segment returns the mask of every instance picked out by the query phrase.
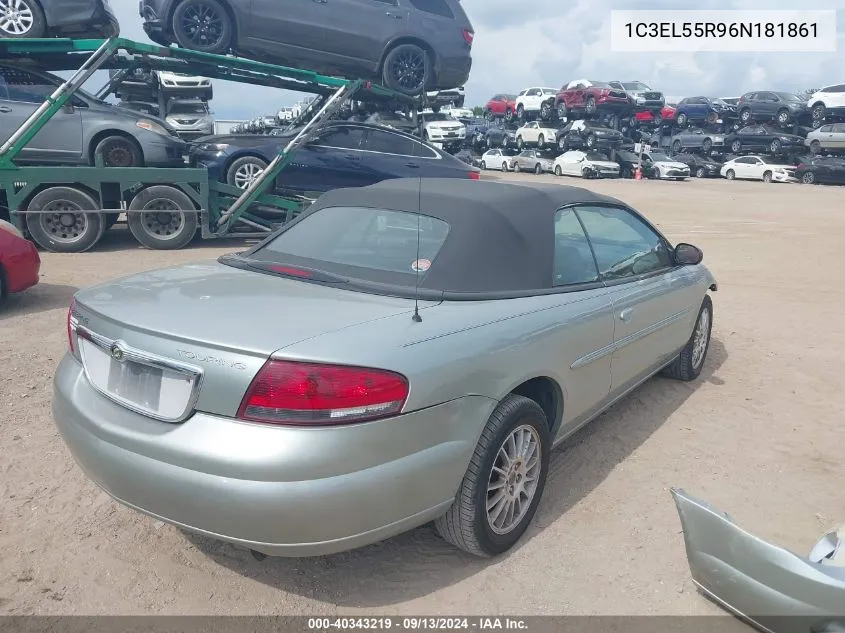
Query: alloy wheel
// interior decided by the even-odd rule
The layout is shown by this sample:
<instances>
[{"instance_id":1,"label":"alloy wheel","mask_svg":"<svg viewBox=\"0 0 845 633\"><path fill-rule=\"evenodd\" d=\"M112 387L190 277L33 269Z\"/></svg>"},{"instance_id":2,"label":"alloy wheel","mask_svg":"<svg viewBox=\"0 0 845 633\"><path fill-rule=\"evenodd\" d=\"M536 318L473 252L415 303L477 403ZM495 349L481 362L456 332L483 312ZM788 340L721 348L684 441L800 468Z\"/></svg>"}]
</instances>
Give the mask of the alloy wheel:
<instances>
[{"instance_id":1,"label":"alloy wheel","mask_svg":"<svg viewBox=\"0 0 845 633\"><path fill-rule=\"evenodd\" d=\"M710 314L709 310L705 308L701 313L695 331L693 341L692 364L694 369L698 369L702 363L708 346L710 335Z\"/></svg>"},{"instance_id":2,"label":"alloy wheel","mask_svg":"<svg viewBox=\"0 0 845 633\"><path fill-rule=\"evenodd\" d=\"M208 48L219 44L225 35L224 16L219 15L214 7L201 2L197 2L185 9L180 26L183 32L192 43L201 48Z\"/></svg>"},{"instance_id":3,"label":"alloy wheel","mask_svg":"<svg viewBox=\"0 0 845 633\"><path fill-rule=\"evenodd\" d=\"M530 508L537 490L541 468L540 438L536 430L530 425L521 425L507 436L498 450L489 475L486 494L486 509L488 524L491 530L498 535L508 534L521 522Z\"/></svg>"},{"instance_id":4,"label":"alloy wheel","mask_svg":"<svg viewBox=\"0 0 845 633\"><path fill-rule=\"evenodd\" d=\"M29 32L32 28L35 21L35 17L32 9L27 3L22 0L0 0L0 32L16 36L22 36Z\"/></svg>"},{"instance_id":5,"label":"alloy wheel","mask_svg":"<svg viewBox=\"0 0 845 633\"><path fill-rule=\"evenodd\" d=\"M265 169L254 163L246 163L236 170L234 178L236 186L242 189L247 189L258 179Z\"/></svg>"},{"instance_id":6,"label":"alloy wheel","mask_svg":"<svg viewBox=\"0 0 845 633\"><path fill-rule=\"evenodd\" d=\"M420 88L423 84L425 80L426 68L426 61L424 57L424 53L419 49L409 48L404 50L392 60L390 71L396 82L403 89L409 91L414 91Z\"/></svg>"}]
</instances>

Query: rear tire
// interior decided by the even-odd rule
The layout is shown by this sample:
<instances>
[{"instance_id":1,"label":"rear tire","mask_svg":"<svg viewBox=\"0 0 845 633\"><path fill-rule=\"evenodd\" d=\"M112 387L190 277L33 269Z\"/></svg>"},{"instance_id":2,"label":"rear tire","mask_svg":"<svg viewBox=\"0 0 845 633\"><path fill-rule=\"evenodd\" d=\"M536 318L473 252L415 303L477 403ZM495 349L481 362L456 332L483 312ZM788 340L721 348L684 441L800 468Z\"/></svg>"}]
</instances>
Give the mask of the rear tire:
<instances>
[{"instance_id":1,"label":"rear tire","mask_svg":"<svg viewBox=\"0 0 845 633\"><path fill-rule=\"evenodd\" d=\"M507 172L509 171L508 167L508 163L506 161L502 163L502 170L503 172Z\"/></svg>"},{"instance_id":2,"label":"rear tire","mask_svg":"<svg viewBox=\"0 0 845 633\"><path fill-rule=\"evenodd\" d=\"M196 232L198 223L197 214L193 202L185 193L174 187L167 185L159 185L146 188L137 194L129 204L128 222L129 230L138 242L153 250L175 250L183 248L192 240Z\"/></svg>"},{"instance_id":3,"label":"rear tire","mask_svg":"<svg viewBox=\"0 0 845 633\"><path fill-rule=\"evenodd\" d=\"M728 170L726 173L726 179L730 180L734 180L735 178L735 174L734 170Z\"/></svg>"},{"instance_id":4,"label":"rear tire","mask_svg":"<svg viewBox=\"0 0 845 633\"><path fill-rule=\"evenodd\" d=\"M535 401L511 393L500 402L487 421L456 496L455 501L446 514L435 521L436 530L444 540L469 553L483 557L499 555L513 547L524 533L532 519L540 502L547 477L550 448L550 436L547 419L541 407ZM507 497L497 503L496 498L513 492L514 488L530 496L525 505L515 510L511 522L506 521L511 509L504 507ZM505 458L515 456L515 468L508 468ZM517 447L525 447L522 454L517 454ZM497 509L506 515L494 516ZM517 438L523 438L523 442L517 443ZM501 473L508 473L500 480Z\"/></svg>"},{"instance_id":5,"label":"rear tire","mask_svg":"<svg viewBox=\"0 0 845 633\"><path fill-rule=\"evenodd\" d=\"M562 170L560 166L561 165L556 165L554 169L554 174L559 177L562 176Z\"/></svg>"},{"instance_id":6,"label":"rear tire","mask_svg":"<svg viewBox=\"0 0 845 633\"><path fill-rule=\"evenodd\" d=\"M535 165L535 169L534 170L535 174L540 175L544 172L543 171L542 167L539 163Z\"/></svg>"},{"instance_id":7,"label":"rear tire","mask_svg":"<svg viewBox=\"0 0 845 633\"><path fill-rule=\"evenodd\" d=\"M698 178L704 178L705 176L705 170L703 167L699 167L696 169L695 176Z\"/></svg>"},{"instance_id":8,"label":"rear tire","mask_svg":"<svg viewBox=\"0 0 845 633\"><path fill-rule=\"evenodd\" d=\"M119 135L113 135L105 138L98 142L94 150L92 158L92 165L96 164L96 157L101 154L105 167L143 167L144 163L143 154L141 149L134 141Z\"/></svg>"},{"instance_id":9,"label":"rear tire","mask_svg":"<svg viewBox=\"0 0 845 633\"><path fill-rule=\"evenodd\" d=\"M676 120L678 127L684 127L687 122L687 115L684 113L679 113L677 116Z\"/></svg>"},{"instance_id":10,"label":"rear tire","mask_svg":"<svg viewBox=\"0 0 845 633\"><path fill-rule=\"evenodd\" d=\"M416 96L424 92L429 83L432 71L432 62L427 52L419 46L412 44L400 44L389 51L385 57L382 68L382 79L385 86L400 93L411 96Z\"/></svg>"},{"instance_id":11,"label":"rear tire","mask_svg":"<svg viewBox=\"0 0 845 633\"><path fill-rule=\"evenodd\" d=\"M26 38L40 38L45 37L47 26L43 11L36 0L19 0L15 5L5 0L0 3L0 10L5 11L14 7L17 11L18 15L17 19L8 19L0 29L0 37L13 39Z\"/></svg>"},{"instance_id":12,"label":"rear tire","mask_svg":"<svg viewBox=\"0 0 845 633\"><path fill-rule=\"evenodd\" d=\"M93 211L101 206L95 199L85 192L73 187L56 186L47 188L34 196L27 207L27 211L51 211L51 213L32 213L26 215L26 226L34 242L45 250L60 253L78 253L87 251L99 241L105 231L105 219L101 213Z\"/></svg>"},{"instance_id":13,"label":"rear tire","mask_svg":"<svg viewBox=\"0 0 845 633\"><path fill-rule=\"evenodd\" d=\"M234 31L232 21L224 6L217 0L182 0L175 9L171 23L171 30L178 45L186 49L215 54L226 54L232 47Z\"/></svg>"},{"instance_id":14,"label":"rear tire","mask_svg":"<svg viewBox=\"0 0 845 633\"><path fill-rule=\"evenodd\" d=\"M691 381L697 379L702 371L709 347L712 330L713 316L713 308L712 301L709 295L705 295L698 317L689 340L676 359L661 372L666 376L680 381Z\"/></svg>"}]
</instances>

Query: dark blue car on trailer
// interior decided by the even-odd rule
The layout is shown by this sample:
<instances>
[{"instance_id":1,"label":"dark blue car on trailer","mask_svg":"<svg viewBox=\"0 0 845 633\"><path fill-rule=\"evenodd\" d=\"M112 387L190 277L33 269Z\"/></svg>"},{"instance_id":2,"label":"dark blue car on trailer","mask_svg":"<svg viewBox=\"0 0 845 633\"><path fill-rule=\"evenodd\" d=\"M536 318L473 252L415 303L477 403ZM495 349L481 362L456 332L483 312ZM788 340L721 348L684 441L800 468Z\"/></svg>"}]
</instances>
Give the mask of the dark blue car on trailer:
<instances>
[{"instance_id":1,"label":"dark blue car on trailer","mask_svg":"<svg viewBox=\"0 0 845 633\"><path fill-rule=\"evenodd\" d=\"M318 136L296 152L276 181L277 189L304 192L323 192L338 188L366 186L388 179L410 177L479 179L479 170L409 134L387 127L363 123L335 122L327 125ZM191 166L208 168L210 179L246 188L294 136L296 129L277 135L230 135L205 137L197 140L190 153Z\"/></svg>"}]
</instances>

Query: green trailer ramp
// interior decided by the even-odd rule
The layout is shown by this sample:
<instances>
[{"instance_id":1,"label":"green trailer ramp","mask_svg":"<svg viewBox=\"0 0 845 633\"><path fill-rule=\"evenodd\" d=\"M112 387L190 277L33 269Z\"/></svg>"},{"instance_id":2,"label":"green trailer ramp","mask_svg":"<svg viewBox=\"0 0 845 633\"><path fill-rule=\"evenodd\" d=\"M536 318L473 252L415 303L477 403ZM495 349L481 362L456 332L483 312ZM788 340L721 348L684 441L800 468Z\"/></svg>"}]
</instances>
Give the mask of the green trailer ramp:
<instances>
[{"instance_id":1,"label":"green trailer ramp","mask_svg":"<svg viewBox=\"0 0 845 633\"><path fill-rule=\"evenodd\" d=\"M215 55L178 48L146 44L120 38L104 40L60 39L0 40L0 61L47 70L76 70L72 77L65 82L0 146L0 189L5 195L12 222L25 231L37 222L26 218L43 215L31 235L43 248L68 252L87 250L97 242L116 215L127 213L132 234L148 247L165 249L180 248L190 240L191 227L199 224L203 238L234 236L263 237L301 211L307 201L266 193L296 151L311 139L350 99L409 108L417 107L417 100L366 81L339 78L232 56ZM104 167L99 156L93 166L71 167L17 166L19 153L97 70L116 69L126 72L139 68L167 71L304 92L319 96L308 120L255 181L245 190L208 180L206 170L191 168L126 168ZM68 196L68 187L82 193ZM48 188L53 195L42 194ZM81 231L86 239L77 239Z\"/></svg>"}]
</instances>

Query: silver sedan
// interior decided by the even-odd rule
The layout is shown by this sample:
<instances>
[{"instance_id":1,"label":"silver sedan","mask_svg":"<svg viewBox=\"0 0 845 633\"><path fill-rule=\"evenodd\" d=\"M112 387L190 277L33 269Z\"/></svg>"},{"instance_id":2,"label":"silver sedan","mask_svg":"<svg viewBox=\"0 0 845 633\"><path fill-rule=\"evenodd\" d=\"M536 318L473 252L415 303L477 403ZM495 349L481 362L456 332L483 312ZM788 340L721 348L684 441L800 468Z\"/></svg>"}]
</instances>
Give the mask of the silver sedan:
<instances>
[{"instance_id":1,"label":"silver sedan","mask_svg":"<svg viewBox=\"0 0 845 633\"><path fill-rule=\"evenodd\" d=\"M369 544L433 521L444 540L482 557L503 553L515 544L531 522L546 483L551 449L657 372L690 382L702 372L710 340L715 282L695 245L670 243L650 222L623 202L576 187L446 179L401 179L323 194L306 212L252 249L212 260L143 273L78 291L67 314L68 350L54 377L53 416L62 437L84 472L118 502L174 525L275 556L323 555Z\"/></svg>"},{"instance_id":2,"label":"silver sedan","mask_svg":"<svg viewBox=\"0 0 845 633\"><path fill-rule=\"evenodd\" d=\"M525 150L513 157L513 169L518 172L521 171L531 171L537 174L548 173L553 172L554 163L553 159L546 154L539 150Z\"/></svg>"}]
</instances>

